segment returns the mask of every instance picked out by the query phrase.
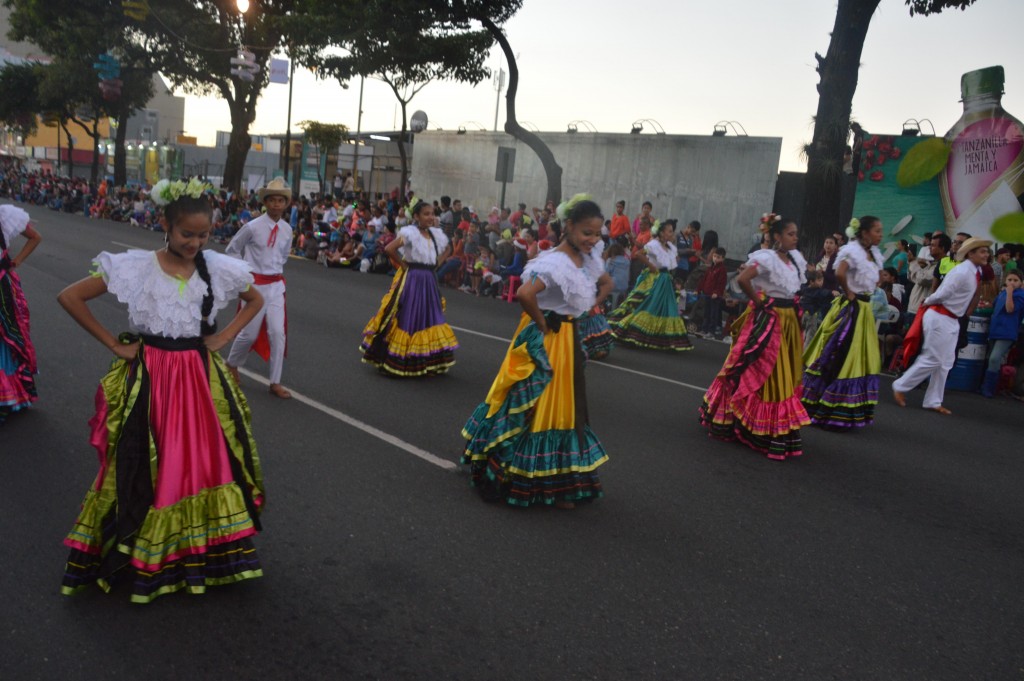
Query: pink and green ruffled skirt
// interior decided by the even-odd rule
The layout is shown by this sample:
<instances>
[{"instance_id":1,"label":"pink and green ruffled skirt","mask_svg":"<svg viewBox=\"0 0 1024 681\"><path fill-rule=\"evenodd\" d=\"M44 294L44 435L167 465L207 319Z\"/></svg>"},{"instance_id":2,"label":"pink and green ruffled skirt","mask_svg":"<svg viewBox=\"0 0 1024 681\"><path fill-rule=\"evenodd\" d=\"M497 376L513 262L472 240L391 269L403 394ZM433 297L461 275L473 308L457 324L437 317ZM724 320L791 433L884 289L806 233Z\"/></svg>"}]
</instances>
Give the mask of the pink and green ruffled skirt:
<instances>
[{"instance_id":1,"label":"pink and green ruffled skirt","mask_svg":"<svg viewBox=\"0 0 1024 681\"><path fill-rule=\"evenodd\" d=\"M61 591L69 595L95 583L106 592L120 582L129 582L132 602L146 603L161 595L181 590L202 594L207 587L258 577L263 574L252 540L260 527L258 519L264 496L260 463L251 432L251 415L245 398L229 375L219 354L206 351L200 339L171 340L145 336L140 352L134 361L116 360L98 387L90 441L99 455L99 473L87 493L76 521L64 542L70 549Z\"/></svg>"},{"instance_id":2,"label":"pink and green ruffled skirt","mask_svg":"<svg viewBox=\"0 0 1024 681\"><path fill-rule=\"evenodd\" d=\"M0 256L0 425L8 415L28 407L38 398L34 376L37 370L35 349L31 341L29 330L29 309L17 274L8 267L9 261L4 251Z\"/></svg>"},{"instance_id":3,"label":"pink and green ruffled skirt","mask_svg":"<svg viewBox=\"0 0 1024 681\"><path fill-rule=\"evenodd\" d=\"M794 308L786 300L786 307L772 305L759 309L749 306L734 323L732 348L721 370L707 391L699 411L700 421L712 437L725 440L736 439L772 459L781 460L802 455L801 427L809 425L810 420L800 400L800 380L802 369L802 341L800 324Z\"/></svg>"}]
</instances>

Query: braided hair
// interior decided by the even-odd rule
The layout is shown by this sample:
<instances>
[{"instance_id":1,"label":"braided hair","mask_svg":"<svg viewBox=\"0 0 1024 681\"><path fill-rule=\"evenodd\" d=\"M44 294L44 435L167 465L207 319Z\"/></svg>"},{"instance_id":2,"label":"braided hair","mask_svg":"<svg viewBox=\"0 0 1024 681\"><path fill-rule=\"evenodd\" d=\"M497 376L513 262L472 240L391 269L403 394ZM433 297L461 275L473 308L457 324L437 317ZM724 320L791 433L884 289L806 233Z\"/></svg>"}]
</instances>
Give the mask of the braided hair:
<instances>
[{"instance_id":1,"label":"braided hair","mask_svg":"<svg viewBox=\"0 0 1024 681\"><path fill-rule=\"evenodd\" d=\"M200 214L212 219L212 206L206 197L194 198L184 195L165 205L164 215L171 230L183 216ZM206 292L201 304L201 336L208 336L216 333L216 319L209 321L213 306L214 298L211 279L203 252L199 249L194 259L196 270L202 280L206 285Z\"/></svg>"}]
</instances>

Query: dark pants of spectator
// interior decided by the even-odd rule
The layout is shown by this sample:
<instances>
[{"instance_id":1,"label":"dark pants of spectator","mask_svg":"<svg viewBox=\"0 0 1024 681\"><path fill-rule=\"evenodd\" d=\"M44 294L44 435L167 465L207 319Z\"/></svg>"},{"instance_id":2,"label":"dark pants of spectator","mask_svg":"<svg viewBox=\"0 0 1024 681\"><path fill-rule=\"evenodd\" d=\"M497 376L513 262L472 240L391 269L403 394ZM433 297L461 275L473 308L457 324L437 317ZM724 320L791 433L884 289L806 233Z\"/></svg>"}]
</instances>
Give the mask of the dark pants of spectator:
<instances>
[{"instance_id":1,"label":"dark pants of spectator","mask_svg":"<svg viewBox=\"0 0 1024 681\"><path fill-rule=\"evenodd\" d=\"M703 334L721 335L722 307L722 301L721 297L713 298L707 295L703 295L705 303L701 330Z\"/></svg>"},{"instance_id":2,"label":"dark pants of spectator","mask_svg":"<svg viewBox=\"0 0 1024 681\"><path fill-rule=\"evenodd\" d=\"M448 274L457 270L461 265L460 259L452 257L448 259L435 273L439 284L444 282L445 278Z\"/></svg>"}]
</instances>

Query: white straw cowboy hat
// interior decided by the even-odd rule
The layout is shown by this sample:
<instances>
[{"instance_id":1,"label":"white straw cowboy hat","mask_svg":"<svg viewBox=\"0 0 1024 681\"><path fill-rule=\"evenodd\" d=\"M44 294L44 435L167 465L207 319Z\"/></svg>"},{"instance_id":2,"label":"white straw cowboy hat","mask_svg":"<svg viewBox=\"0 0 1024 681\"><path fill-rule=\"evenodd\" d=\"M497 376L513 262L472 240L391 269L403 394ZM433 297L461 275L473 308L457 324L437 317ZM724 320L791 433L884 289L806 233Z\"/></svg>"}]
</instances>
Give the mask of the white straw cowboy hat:
<instances>
[{"instance_id":1,"label":"white straw cowboy hat","mask_svg":"<svg viewBox=\"0 0 1024 681\"><path fill-rule=\"evenodd\" d=\"M955 255L955 259L958 261L963 261L969 252L978 248L989 247L992 245L992 241L976 237L972 237L965 240L960 246Z\"/></svg>"},{"instance_id":2,"label":"white straw cowboy hat","mask_svg":"<svg viewBox=\"0 0 1024 681\"><path fill-rule=\"evenodd\" d=\"M282 196L287 200L291 200L291 189L287 184L283 178L278 177L269 181L265 187L260 189L258 193L259 199L262 203L269 196Z\"/></svg>"}]
</instances>

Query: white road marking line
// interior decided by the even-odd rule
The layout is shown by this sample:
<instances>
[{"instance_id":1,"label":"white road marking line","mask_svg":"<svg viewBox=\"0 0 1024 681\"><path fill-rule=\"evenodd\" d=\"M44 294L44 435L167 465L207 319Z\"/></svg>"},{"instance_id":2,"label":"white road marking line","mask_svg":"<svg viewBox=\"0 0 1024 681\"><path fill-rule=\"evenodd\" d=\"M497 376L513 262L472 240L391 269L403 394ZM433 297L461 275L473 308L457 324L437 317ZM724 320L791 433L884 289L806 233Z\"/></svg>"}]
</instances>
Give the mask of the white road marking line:
<instances>
[{"instance_id":1,"label":"white road marking line","mask_svg":"<svg viewBox=\"0 0 1024 681\"><path fill-rule=\"evenodd\" d=\"M337 410L327 406L290 388L289 389L294 399L325 414L345 423L387 443L403 450L425 461L448 471L457 471L460 467L455 463L436 456L401 439ZM262 385L269 386L270 382L267 378L240 367L239 372Z\"/></svg>"},{"instance_id":2,"label":"white road marking line","mask_svg":"<svg viewBox=\"0 0 1024 681\"><path fill-rule=\"evenodd\" d=\"M136 245L115 241L111 241L111 243L128 248L133 249L145 250L144 248Z\"/></svg>"},{"instance_id":3,"label":"white road marking line","mask_svg":"<svg viewBox=\"0 0 1024 681\"><path fill-rule=\"evenodd\" d=\"M605 363L599 360L591 360L588 364L599 366L626 372L669 383L698 391L702 393L707 392L707 387L698 386L660 376L623 367ZM461 327L451 326L453 330L503 342L504 343L510 343L511 339L496 336Z\"/></svg>"}]
</instances>

